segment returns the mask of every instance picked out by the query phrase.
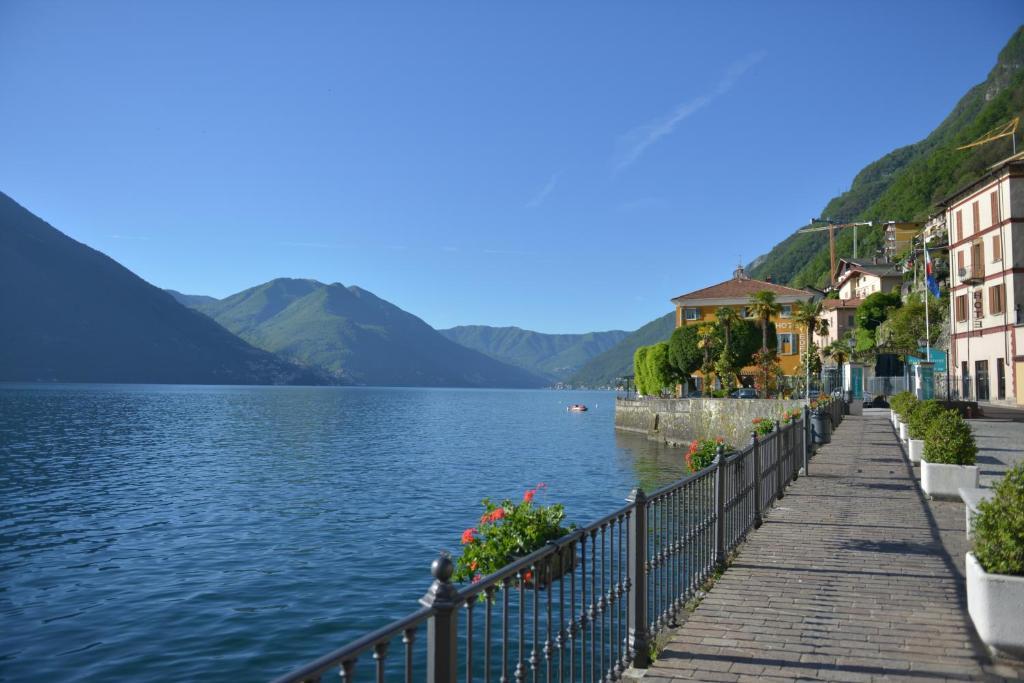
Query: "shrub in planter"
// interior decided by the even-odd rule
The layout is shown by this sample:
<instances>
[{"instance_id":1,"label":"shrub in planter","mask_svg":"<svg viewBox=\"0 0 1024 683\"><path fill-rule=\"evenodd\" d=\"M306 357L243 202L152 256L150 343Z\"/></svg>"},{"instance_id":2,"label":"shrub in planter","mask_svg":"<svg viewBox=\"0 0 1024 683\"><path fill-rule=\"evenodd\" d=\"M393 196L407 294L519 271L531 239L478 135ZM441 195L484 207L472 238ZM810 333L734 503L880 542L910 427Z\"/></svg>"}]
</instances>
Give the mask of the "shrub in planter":
<instances>
[{"instance_id":1,"label":"shrub in planter","mask_svg":"<svg viewBox=\"0 0 1024 683\"><path fill-rule=\"evenodd\" d=\"M970 427L957 411L943 409L930 420L924 436L925 443L923 457L925 461L936 464L963 465L974 465L977 452L977 447Z\"/></svg>"},{"instance_id":2,"label":"shrub in planter","mask_svg":"<svg viewBox=\"0 0 1024 683\"><path fill-rule=\"evenodd\" d=\"M982 567L990 573L1024 576L1024 463L1018 463L994 487L994 496L989 500L980 502L974 521L974 553Z\"/></svg>"},{"instance_id":3,"label":"shrub in planter","mask_svg":"<svg viewBox=\"0 0 1024 683\"><path fill-rule=\"evenodd\" d=\"M893 396L890 402L890 406L900 418L900 420L906 422L907 417L911 406L917 402L916 397L910 392L901 392Z\"/></svg>"},{"instance_id":4,"label":"shrub in planter","mask_svg":"<svg viewBox=\"0 0 1024 683\"><path fill-rule=\"evenodd\" d=\"M982 640L991 648L1019 656L1024 655L1024 462L1007 472L1004 478L995 486L993 499L979 503L974 525L975 551L966 555L968 611Z\"/></svg>"},{"instance_id":5,"label":"shrub in planter","mask_svg":"<svg viewBox=\"0 0 1024 683\"><path fill-rule=\"evenodd\" d=\"M959 499L959 488L977 488L978 478L978 468L974 465L977 449L970 427L956 410L943 410L930 421L926 430L921 465L921 486L925 493L933 498Z\"/></svg>"},{"instance_id":6,"label":"shrub in planter","mask_svg":"<svg viewBox=\"0 0 1024 683\"><path fill-rule=\"evenodd\" d=\"M557 540L574 529L574 524L563 526L565 514L563 504L542 505L534 503L534 498L540 489L546 488L544 484L539 484L535 488L527 490L519 504L505 498L499 505L483 498L484 512L477 527L466 529L462 535L463 552L458 560L454 576L455 581L477 581L482 577L497 571L517 558L527 555L541 548L549 541Z\"/></svg>"},{"instance_id":7,"label":"shrub in planter","mask_svg":"<svg viewBox=\"0 0 1024 683\"><path fill-rule=\"evenodd\" d=\"M908 410L907 419L909 437L913 439L924 440L927 428L931 422L945 410L944 406L940 402L933 400L915 401Z\"/></svg>"},{"instance_id":8,"label":"shrub in planter","mask_svg":"<svg viewBox=\"0 0 1024 683\"><path fill-rule=\"evenodd\" d=\"M716 457L719 445L723 445L726 452L731 451L731 446L725 445L722 436L715 439L705 439L692 441L687 452L684 457L687 467L691 473L697 472L711 465Z\"/></svg>"}]
</instances>

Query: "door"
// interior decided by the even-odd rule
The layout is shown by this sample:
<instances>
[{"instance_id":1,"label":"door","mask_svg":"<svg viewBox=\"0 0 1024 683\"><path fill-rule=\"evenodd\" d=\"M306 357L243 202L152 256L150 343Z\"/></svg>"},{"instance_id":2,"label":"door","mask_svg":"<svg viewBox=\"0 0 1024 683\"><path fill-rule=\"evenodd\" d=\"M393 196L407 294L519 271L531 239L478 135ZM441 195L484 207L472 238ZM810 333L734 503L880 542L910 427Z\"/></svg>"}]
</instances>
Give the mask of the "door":
<instances>
[{"instance_id":1,"label":"door","mask_svg":"<svg viewBox=\"0 0 1024 683\"><path fill-rule=\"evenodd\" d=\"M980 360L975 362L976 397L978 401L989 401L989 385L988 364L987 360Z\"/></svg>"},{"instance_id":2,"label":"door","mask_svg":"<svg viewBox=\"0 0 1024 683\"><path fill-rule=\"evenodd\" d=\"M1016 403L1019 405L1024 405L1024 362L1020 361L1015 361L1015 391Z\"/></svg>"}]
</instances>

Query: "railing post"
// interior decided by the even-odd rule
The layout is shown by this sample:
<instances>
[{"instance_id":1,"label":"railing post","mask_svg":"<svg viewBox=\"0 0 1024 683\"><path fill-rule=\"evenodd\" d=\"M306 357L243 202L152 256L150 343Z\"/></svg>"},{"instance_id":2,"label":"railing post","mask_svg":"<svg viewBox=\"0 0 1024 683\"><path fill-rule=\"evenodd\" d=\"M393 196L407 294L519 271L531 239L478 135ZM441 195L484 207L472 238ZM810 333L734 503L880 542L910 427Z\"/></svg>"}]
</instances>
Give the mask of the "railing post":
<instances>
[{"instance_id":1,"label":"railing post","mask_svg":"<svg viewBox=\"0 0 1024 683\"><path fill-rule=\"evenodd\" d=\"M804 475L809 477L809 464L811 443L810 432L810 412L809 407L805 405L803 409L803 430L802 428Z\"/></svg>"},{"instance_id":2,"label":"railing post","mask_svg":"<svg viewBox=\"0 0 1024 683\"><path fill-rule=\"evenodd\" d=\"M639 668L647 668L650 664L650 649L647 614L647 537L646 496L642 489L637 486L626 500L634 505L629 523L627 552L628 556L628 574L629 586L627 618L627 646L632 655L632 666Z\"/></svg>"},{"instance_id":3,"label":"railing post","mask_svg":"<svg viewBox=\"0 0 1024 683\"><path fill-rule=\"evenodd\" d=\"M434 607L435 613L428 619L427 630L427 664L426 679L427 683L457 683L457 633L458 619L457 590L450 580L454 570L454 565L449 555L443 552L432 563L431 572L435 579L425 595L420 599L420 603L427 607Z\"/></svg>"},{"instance_id":4,"label":"railing post","mask_svg":"<svg viewBox=\"0 0 1024 683\"><path fill-rule=\"evenodd\" d=\"M775 427L775 432L777 436L777 451L778 455L777 459L776 474L777 499L781 499L784 497L785 481L783 466L784 461L787 456L786 451L786 446L784 436L780 432L779 424L776 420Z\"/></svg>"},{"instance_id":5,"label":"railing post","mask_svg":"<svg viewBox=\"0 0 1024 683\"><path fill-rule=\"evenodd\" d=\"M763 524L762 513L762 467L759 442L757 433L755 430L751 435L753 464L754 468L754 500L755 504L754 527L758 528Z\"/></svg>"},{"instance_id":6,"label":"railing post","mask_svg":"<svg viewBox=\"0 0 1024 683\"><path fill-rule=\"evenodd\" d=\"M715 477L716 523L716 553L715 560L719 568L724 567L726 557L725 548L725 491L724 468L725 452L724 445L720 444L717 449Z\"/></svg>"}]
</instances>

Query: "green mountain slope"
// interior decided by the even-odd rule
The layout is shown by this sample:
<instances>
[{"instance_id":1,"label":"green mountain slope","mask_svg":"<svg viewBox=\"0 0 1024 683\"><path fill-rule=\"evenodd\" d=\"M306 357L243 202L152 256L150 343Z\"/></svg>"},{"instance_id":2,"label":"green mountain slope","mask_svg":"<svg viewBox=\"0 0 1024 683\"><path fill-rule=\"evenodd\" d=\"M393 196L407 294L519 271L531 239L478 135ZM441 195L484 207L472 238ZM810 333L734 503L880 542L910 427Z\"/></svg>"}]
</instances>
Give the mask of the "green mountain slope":
<instances>
[{"instance_id":1,"label":"green mountain slope","mask_svg":"<svg viewBox=\"0 0 1024 683\"><path fill-rule=\"evenodd\" d=\"M1016 116L1024 115L1024 27L1020 27L1011 37L985 81L969 90L940 125L922 141L896 150L867 166L854 177L850 190L830 200L820 215L846 220L924 220L934 209L935 202L983 174L988 166L1010 155L1011 144L1008 138L963 152L955 148L979 138L986 132ZM808 285L823 286L828 282L830 265L827 231L813 233L794 233L773 248L769 253L754 260L748 268L754 278L770 277L797 287ZM858 229L857 253L862 257L873 255L882 244L882 228L876 227ZM847 228L839 232L836 239L837 257L853 255L853 231Z\"/></svg>"},{"instance_id":2,"label":"green mountain slope","mask_svg":"<svg viewBox=\"0 0 1024 683\"><path fill-rule=\"evenodd\" d=\"M0 292L0 321L0 380L90 382L232 384L324 383L323 377L253 347L204 316L179 304L167 293L151 285L110 258L66 236L0 192Z\"/></svg>"},{"instance_id":3,"label":"green mountain slope","mask_svg":"<svg viewBox=\"0 0 1024 683\"><path fill-rule=\"evenodd\" d=\"M519 367L555 382L564 380L591 359L611 348L630 333L619 330L581 334L545 334L514 327L495 327L475 325L456 327L438 331L450 340L506 363Z\"/></svg>"},{"instance_id":4,"label":"green mountain slope","mask_svg":"<svg viewBox=\"0 0 1024 683\"><path fill-rule=\"evenodd\" d=\"M633 374L633 359L635 351L638 347L665 341L670 337L675 325L675 312L673 311L647 324L625 337L611 349L595 357L566 380L571 384L597 387L611 385L617 377Z\"/></svg>"},{"instance_id":5,"label":"green mountain slope","mask_svg":"<svg viewBox=\"0 0 1024 683\"><path fill-rule=\"evenodd\" d=\"M358 384L396 386L537 387L548 384L545 379L452 342L415 316L360 288L307 280L281 278L243 291L221 300L185 296L192 305L253 345L303 364L323 369L339 380Z\"/></svg>"}]
</instances>

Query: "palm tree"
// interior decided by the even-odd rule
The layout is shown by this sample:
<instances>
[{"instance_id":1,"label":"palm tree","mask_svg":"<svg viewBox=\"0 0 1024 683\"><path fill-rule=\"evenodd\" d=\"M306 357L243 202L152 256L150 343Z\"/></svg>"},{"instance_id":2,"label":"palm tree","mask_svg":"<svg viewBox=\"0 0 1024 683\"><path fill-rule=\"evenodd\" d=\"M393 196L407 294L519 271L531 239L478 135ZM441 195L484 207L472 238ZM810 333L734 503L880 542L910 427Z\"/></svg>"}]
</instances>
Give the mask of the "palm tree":
<instances>
[{"instance_id":1,"label":"palm tree","mask_svg":"<svg viewBox=\"0 0 1024 683\"><path fill-rule=\"evenodd\" d=\"M816 329L818 336L825 338L828 336L830 328L830 323L827 318L822 317L818 321Z\"/></svg>"},{"instance_id":2,"label":"palm tree","mask_svg":"<svg viewBox=\"0 0 1024 683\"><path fill-rule=\"evenodd\" d=\"M826 352L829 358L835 362L841 369L843 364L846 363L849 357L849 349L840 339L827 346Z\"/></svg>"},{"instance_id":3,"label":"palm tree","mask_svg":"<svg viewBox=\"0 0 1024 683\"><path fill-rule=\"evenodd\" d=\"M728 306L724 306L717 309L715 313L716 319L723 330L725 345L730 347L731 339L731 330L733 325L737 323L740 319L739 315L733 307Z\"/></svg>"},{"instance_id":4,"label":"palm tree","mask_svg":"<svg viewBox=\"0 0 1024 683\"><path fill-rule=\"evenodd\" d=\"M753 316L759 319L762 330L762 354L768 351L768 326L772 317L780 312L781 306L776 302L776 298L774 293L768 290L763 290L751 295L749 302L749 308Z\"/></svg>"},{"instance_id":5,"label":"palm tree","mask_svg":"<svg viewBox=\"0 0 1024 683\"><path fill-rule=\"evenodd\" d=\"M813 338L814 332L818 325L822 307L821 302L811 299L798 303L794 306L793 319L797 324L805 326L807 331L807 342L804 351L805 381L805 398L809 399L810 381L811 351L813 347Z\"/></svg>"}]
</instances>

